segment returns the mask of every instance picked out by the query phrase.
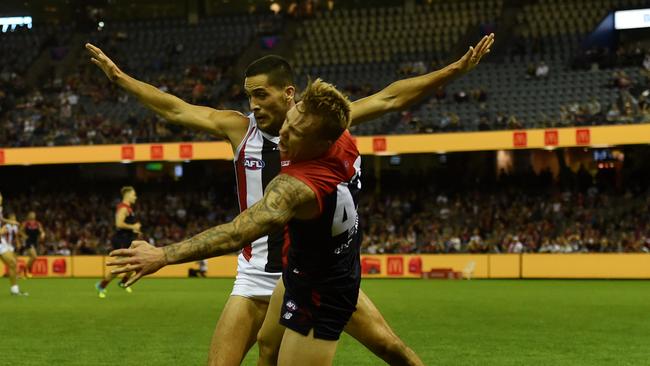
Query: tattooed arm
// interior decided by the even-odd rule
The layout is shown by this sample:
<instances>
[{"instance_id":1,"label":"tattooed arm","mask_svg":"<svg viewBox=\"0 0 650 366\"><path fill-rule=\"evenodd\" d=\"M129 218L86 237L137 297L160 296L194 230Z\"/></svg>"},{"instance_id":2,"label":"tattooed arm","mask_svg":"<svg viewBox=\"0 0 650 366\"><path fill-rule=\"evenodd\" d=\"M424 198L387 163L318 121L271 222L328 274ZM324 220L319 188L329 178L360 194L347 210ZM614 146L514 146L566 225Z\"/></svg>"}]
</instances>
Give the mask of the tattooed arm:
<instances>
[{"instance_id":1,"label":"tattooed arm","mask_svg":"<svg viewBox=\"0 0 650 366\"><path fill-rule=\"evenodd\" d=\"M232 222L214 227L182 242L160 248L156 248L143 241L134 241L130 249L115 250L109 254L113 257L120 257L106 264L119 267L112 271L114 274L135 271L136 275L132 277L127 286L137 281L140 277L155 272L166 265L188 262L219 256L238 250L260 237L281 230L293 218L306 218L313 217L319 211L315 193L303 182L290 176L282 174L272 180L266 189L263 199L236 217Z\"/></svg>"}]
</instances>

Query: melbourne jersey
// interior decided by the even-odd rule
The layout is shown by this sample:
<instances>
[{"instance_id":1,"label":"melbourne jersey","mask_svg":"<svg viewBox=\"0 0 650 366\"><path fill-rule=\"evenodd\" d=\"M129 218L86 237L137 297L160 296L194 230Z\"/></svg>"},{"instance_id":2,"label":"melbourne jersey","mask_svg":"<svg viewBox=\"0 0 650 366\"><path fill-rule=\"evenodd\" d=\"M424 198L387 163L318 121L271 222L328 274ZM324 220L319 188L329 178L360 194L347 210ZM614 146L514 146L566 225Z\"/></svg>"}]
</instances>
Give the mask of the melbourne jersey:
<instances>
[{"instance_id":1,"label":"melbourne jersey","mask_svg":"<svg viewBox=\"0 0 650 366\"><path fill-rule=\"evenodd\" d=\"M40 237L41 233L41 224L36 220L28 220L23 223L23 229L26 236L25 243L29 246L36 246Z\"/></svg>"},{"instance_id":2,"label":"melbourne jersey","mask_svg":"<svg viewBox=\"0 0 650 366\"><path fill-rule=\"evenodd\" d=\"M309 186L316 195L321 213L317 218L309 220L291 220L288 226L291 245L288 252L286 271L311 279L312 283L318 284L354 282L360 279L359 249L360 243L359 221L357 211L358 196L361 188L361 158L353 140L347 130L343 134L323 157L313 160L295 163L283 161L282 172L300 180Z\"/></svg>"},{"instance_id":3,"label":"melbourne jersey","mask_svg":"<svg viewBox=\"0 0 650 366\"><path fill-rule=\"evenodd\" d=\"M237 183L238 199L241 212L252 206L263 198L265 187L280 173L280 155L278 147L279 137L269 135L258 128L254 115L250 113L247 133L236 151L234 161ZM278 273L282 271L282 252L286 234L282 231L258 239L246 246L240 254L247 261L255 267L266 272Z\"/></svg>"},{"instance_id":4,"label":"melbourne jersey","mask_svg":"<svg viewBox=\"0 0 650 366\"><path fill-rule=\"evenodd\" d=\"M133 209L130 205L123 202L119 202L116 207L116 214L121 208L125 208L127 211L127 215L123 223L131 225L137 223L137 219L135 213ZM117 238L121 240L121 241L130 245L131 241L135 240L137 234L130 229L121 228L116 231L114 239Z\"/></svg>"}]
</instances>

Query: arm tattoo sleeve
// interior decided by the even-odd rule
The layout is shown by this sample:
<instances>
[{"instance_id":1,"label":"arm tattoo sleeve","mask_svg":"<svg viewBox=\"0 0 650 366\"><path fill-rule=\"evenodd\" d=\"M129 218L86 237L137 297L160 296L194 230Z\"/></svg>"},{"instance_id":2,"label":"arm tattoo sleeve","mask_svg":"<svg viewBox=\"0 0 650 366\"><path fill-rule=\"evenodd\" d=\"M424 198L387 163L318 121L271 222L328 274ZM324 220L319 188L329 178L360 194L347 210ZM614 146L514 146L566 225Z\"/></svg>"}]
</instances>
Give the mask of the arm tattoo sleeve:
<instances>
[{"instance_id":1,"label":"arm tattoo sleeve","mask_svg":"<svg viewBox=\"0 0 650 366\"><path fill-rule=\"evenodd\" d=\"M172 264L188 262L218 256L238 250L258 238L282 229L291 219L294 215L296 208L305 203L316 199L315 193L304 183L297 179L287 175L281 174L272 180L266 189L263 199L238 215L232 222L209 229L187 240L163 248L167 263Z\"/></svg>"}]
</instances>

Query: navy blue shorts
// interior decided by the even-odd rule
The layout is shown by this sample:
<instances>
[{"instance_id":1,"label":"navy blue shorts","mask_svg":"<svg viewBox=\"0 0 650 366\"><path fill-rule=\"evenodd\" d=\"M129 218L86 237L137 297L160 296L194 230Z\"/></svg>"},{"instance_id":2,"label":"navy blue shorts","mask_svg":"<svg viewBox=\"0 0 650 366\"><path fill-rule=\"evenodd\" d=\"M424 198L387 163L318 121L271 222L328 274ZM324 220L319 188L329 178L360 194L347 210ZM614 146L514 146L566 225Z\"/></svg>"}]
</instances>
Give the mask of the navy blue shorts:
<instances>
[{"instance_id":1,"label":"navy blue shorts","mask_svg":"<svg viewBox=\"0 0 650 366\"><path fill-rule=\"evenodd\" d=\"M315 338L334 341L339 339L343 330L356 308L360 284L360 278L351 280L343 284L313 284L301 276L285 270L283 277L285 288L283 304L280 315L280 323L284 326L305 336L313 329Z\"/></svg>"},{"instance_id":2,"label":"navy blue shorts","mask_svg":"<svg viewBox=\"0 0 650 366\"><path fill-rule=\"evenodd\" d=\"M136 239L136 235L134 234L116 233L113 237L111 241L112 246L114 250L119 249L129 248L132 242Z\"/></svg>"}]
</instances>

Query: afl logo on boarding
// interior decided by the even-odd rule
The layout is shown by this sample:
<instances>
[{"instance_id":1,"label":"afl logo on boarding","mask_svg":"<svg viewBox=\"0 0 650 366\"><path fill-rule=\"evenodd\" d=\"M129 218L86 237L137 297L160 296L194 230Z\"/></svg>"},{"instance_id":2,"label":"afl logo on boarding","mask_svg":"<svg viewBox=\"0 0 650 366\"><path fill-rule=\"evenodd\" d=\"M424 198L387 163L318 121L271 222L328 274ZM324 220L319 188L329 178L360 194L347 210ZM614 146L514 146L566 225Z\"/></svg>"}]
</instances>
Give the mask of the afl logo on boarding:
<instances>
[{"instance_id":1,"label":"afl logo on boarding","mask_svg":"<svg viewBox=\"0 0 650 366\"><path fill-rule=\"evenodd\" d=\"M258 170L263 169L265 165L264 161L253 157L245 157L243 164L246 169L251 170Z\"/></svg>"}]
</instances>

